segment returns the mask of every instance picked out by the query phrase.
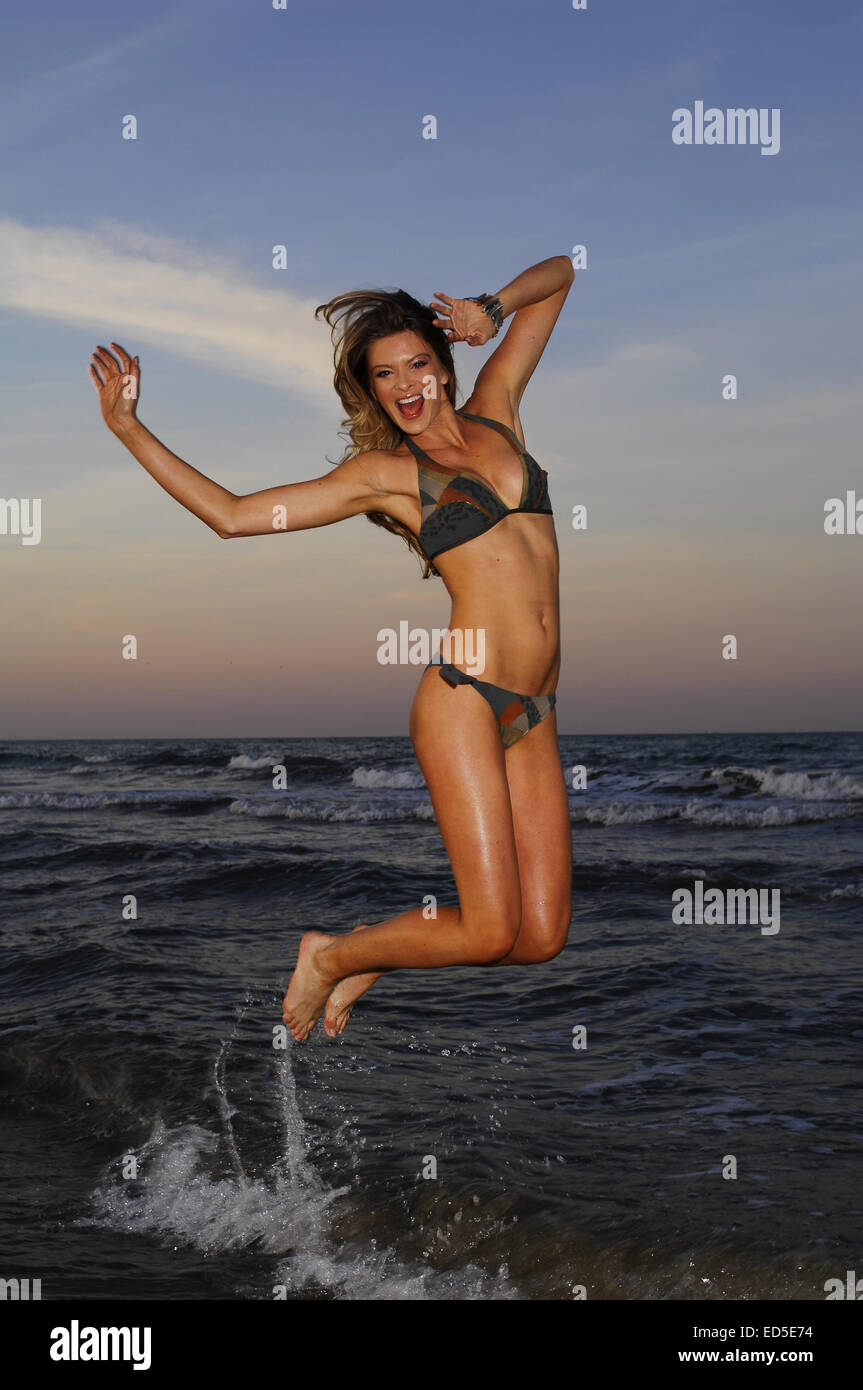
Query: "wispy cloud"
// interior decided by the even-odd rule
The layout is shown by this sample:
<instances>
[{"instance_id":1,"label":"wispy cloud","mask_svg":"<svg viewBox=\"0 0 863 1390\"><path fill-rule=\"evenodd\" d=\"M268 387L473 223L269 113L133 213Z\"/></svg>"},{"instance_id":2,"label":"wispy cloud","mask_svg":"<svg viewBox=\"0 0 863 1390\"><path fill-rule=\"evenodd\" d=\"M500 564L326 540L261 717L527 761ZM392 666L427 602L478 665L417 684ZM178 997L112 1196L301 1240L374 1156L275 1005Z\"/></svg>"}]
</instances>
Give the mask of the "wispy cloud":
<instances>
[{"instance_id":1,"label":"wispy cloud","mask_svg":"<svg viewBox=\"0 0 863 1390\"><path fill-rule=\"evenodd\" d=\"M65 62L35 71L27 71L27 64L7 77L0 101L0 144L18 145L23 129L29 135L41 128L52 128L58 112L67 119L75 104L97 92L103 95L113 84L128 83L136 62L147 58L156 47L178 40L183 30L193 26L201 10L199 0L183 5L169 5L161 16L149 23L118 36L114 32L107 41ZM77 42L83 47L89 39L85 28ZM77 41L72 35L70 47Z\"/></svg>"},{"instance_id":2,"label":"wispy cloud","mask_svg":"<svg viewBox=\"0 0 863 1390\"><path fill-rule=\"evenodd\" d=\"M315 300L302 299L279 286L279 272L273 271L273 288L265 288L227 262L185 244L112 225L96 235L57 227L31 227L7 219L0 222L0 304L7 309L59 322L88 325L102 342L112 338L134 353L142 342L241 378L301 393L332 408L332 352L327 325L314 319Z\"/></svg>"}]
</instances>

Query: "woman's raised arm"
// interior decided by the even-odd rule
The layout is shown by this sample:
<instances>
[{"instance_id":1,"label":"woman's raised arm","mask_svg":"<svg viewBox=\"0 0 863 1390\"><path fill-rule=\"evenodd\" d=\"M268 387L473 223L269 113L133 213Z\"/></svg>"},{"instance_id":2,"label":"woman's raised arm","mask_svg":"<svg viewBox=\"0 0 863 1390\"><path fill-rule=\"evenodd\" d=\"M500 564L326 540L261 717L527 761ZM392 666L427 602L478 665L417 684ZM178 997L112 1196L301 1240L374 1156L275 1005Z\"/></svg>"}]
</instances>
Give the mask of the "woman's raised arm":
<instances>
[{"instance_id":1,"label":"woman's raised arm","mask_svg":"<svg viewBox=\"0 0 863 1390\"><path fill-rule=\"evenodd\" d=\"M569 257L562 255L549 258L527 269L497 293L505 317L514 316L500 344L484 363L474 383L474 392L484 394L497 390L505 394L515 415L527 384L541 358L574 279L574 271ZM431 306L439 316L440 326L458 341L463 335L463 324L470 343L471 335L466 326L482 321L482 311L477 315L475 305L451 300L438 292L437 298L444 303L432 302ZM480 332L476 337L477 344L487 341L489 334Z\"/></svg>"},{"instance_id":2,"label":"woman's raised arm","mask_svg":"<svg viewBox=\"0 0 863 1390\"><path fill-rule=\"evenodd\" d=\"M366 511L382 508L386 494L369 479L370 455L348 460L320 478L284 485L239 497L215 482L168 450L136 417L140 371L138 358L131 359L117 343L110 344L118 358L101 345L92 355L96 365L89 365L90 376L98 393L104 422L148 472L173 498L203 521L222 538L268 534L324 526Z\"/></svg>"},{"instance_id":3,"label":"woman's raised arm","mask_svg":"<svg viewBox=\"0 0 863 1390\"><path fill-rule=\"evenodd\" d=\"M375 454L370 452L343 462L321 477L301 482L281 485L235 498L227 531L220 533L229 537L253 536L320 527L372 510L386 510L387 499L392 495L375 487L369 478L368 467Z\"/></svg>"}]
</instances>

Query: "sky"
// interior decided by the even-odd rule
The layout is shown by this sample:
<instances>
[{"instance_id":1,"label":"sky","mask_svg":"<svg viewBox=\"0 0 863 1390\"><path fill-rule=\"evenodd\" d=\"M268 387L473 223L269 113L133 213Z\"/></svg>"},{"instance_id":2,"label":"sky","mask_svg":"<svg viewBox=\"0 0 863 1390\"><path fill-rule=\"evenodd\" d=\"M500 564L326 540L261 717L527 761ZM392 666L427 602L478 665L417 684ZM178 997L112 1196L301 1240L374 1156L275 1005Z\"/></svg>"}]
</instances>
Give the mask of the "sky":
<instances>
[{"instance_id":1,"label":"sky","mask_svg":"<svg viewBox=\"0 0 863 1390\"><path fill-rule=\"evenodd\" d=\"M377 633L386 627L445 627L449 608L441 580L426 580L400 540L358 518L312 531L223 541L162 491L104 426L86 368L94 345L116 340L141 359L140 419L174 452L237 494L321 475L344 451L328 330L313 307L353 287L405 288L421 300L496 291L532 264L584 245L587 257L519 409L528 449L548 471L561 555L562 650L557 723L561 734L860 729L862 536L824 533L827 499L863 494L860 454L860 4L801 0L591 0L579 11L567 0L440 0L432 7L322 0L191 0L130 6L50 1L5 14L0 70L0 498L41 498L40 543L0 533L0 738L404 735L420 668L379 664ZM778 145L674 142L674 111L753 106L772 122ZM461 404L495 344L454 348ZM138 660L122 660L125 635L138 637ZM571 528L573 507L587 508L587 530ZM727 634L737 637L737 660L722 659ZM137 140L121 138L126 116L136 116ZM273 246L287 247L286 268L273 269ZM727 374L737 378L737 400L722 398ZM426 116L436 117L437 139L422 138Z\"/></svg>"}]
</instances>

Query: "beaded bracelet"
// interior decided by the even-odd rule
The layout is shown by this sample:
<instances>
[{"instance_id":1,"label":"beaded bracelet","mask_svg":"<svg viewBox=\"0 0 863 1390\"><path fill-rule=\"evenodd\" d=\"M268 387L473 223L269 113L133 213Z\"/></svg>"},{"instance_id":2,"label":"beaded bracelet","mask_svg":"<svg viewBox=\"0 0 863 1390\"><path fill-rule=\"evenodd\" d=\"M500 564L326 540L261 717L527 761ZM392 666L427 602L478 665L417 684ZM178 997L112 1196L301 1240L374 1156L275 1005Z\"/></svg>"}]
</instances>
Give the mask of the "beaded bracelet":
<instances>
[{"instance_id":1,"label":"beaded bracelet","mask_svg":"<svg viewBox=\"0 0 863 1390\"><path fill-rule=\"evenodd\" d=\"M473 302L477 303L492 320L495 326L494 336L496 336L503 322L504 318L502 304L498 296L492 296L486 293L476 296L470 296Z\"/></svg>"}]
</instances>

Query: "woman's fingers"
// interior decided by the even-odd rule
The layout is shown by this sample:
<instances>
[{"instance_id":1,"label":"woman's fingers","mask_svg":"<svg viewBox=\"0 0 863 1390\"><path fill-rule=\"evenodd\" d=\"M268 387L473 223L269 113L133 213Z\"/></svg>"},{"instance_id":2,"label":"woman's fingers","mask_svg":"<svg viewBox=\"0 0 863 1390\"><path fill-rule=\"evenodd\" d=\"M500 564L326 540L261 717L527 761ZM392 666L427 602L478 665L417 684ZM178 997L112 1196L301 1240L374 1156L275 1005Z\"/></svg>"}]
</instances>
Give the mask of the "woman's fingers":
<instances>
[{"instance_id":1,"label":"woman's fingers","mask_svg":"<svg viewBox=\"0 0 863 1390\"><path fill-rule=\"evenodd\" d=\"M435 292L436 298L443 303L431 302L431 306L438 316L438 325L446 334L448 341L455 343L461 341L471 342L471 338L465 332L465 316L468 310L473 307L466 301L455 300L442 292Z\"/></svg>"},{"instance_id":2,"label":"woman's fingers","mask_svg":"<svg viewBox=\"0 0 863 1390\"><path fill-rule=\"evenodd\" d=\"M97 360L107 377L120 374L120 369L112 354L100 344L94 352L90 355Z\"/></svg>"},{"instance_id":3,"label":"woman's fingers","mask_svg":"<svg viewBox=\"0 0 863 1390\"><path fill-rule=\"evenodd\" d=\"M133 359L119 344L112 342L111 347L116 351L118 359L103 345L99 345L93 350L88 368L90 378L97 390L101 390L110 384L133 382L137 384L140 377L140 365L137 357Z\"/></svg>"},{"instance_id":4,"label":"woman's fingers","mask_svg":"<svg viewBox=\"0 0 863 1390\"><path fill-rule=\"evenodd\" d=\"M437 304L434 299L430 302L430 306L434 312L440 316L441 320L449 320L452 311L451 307L454 302L447 297L436 292L436 298L443 302Z\"/></svg>"},{"instance_id":5,"label":"woman's fingers","mask_svg":"<svg viewBox=\"0 0 863 1390\"><path fill-rule=\"evenodd\" d=\"M131 359L125 351L119 344L112 342L110 346L115 350L120 360L122 370L124 374L128 373L131 369L132 364Z\"/></svg>"}]
</instances>

